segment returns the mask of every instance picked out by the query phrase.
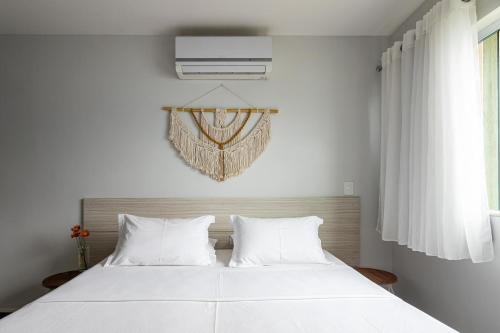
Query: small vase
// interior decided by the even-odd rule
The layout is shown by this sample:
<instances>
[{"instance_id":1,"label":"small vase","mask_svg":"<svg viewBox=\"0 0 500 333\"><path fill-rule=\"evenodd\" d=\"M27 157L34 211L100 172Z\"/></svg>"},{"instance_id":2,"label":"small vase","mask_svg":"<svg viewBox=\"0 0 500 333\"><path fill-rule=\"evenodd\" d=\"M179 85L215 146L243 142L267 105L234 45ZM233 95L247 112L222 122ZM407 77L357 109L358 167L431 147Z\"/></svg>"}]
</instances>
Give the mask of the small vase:
<instances>
[{"instance_id":1,"label":"small vase","mask_svg":"<svg viewBox=\"0 0 500 333\"><path fill-rule=\"evenodd\" d=\"M89 265L90 253L90 249L88 245L84 245L86 246L78 247L77 249L78 265L78 269L81 271L88 269Z\"/></svg>"}]
</instances>

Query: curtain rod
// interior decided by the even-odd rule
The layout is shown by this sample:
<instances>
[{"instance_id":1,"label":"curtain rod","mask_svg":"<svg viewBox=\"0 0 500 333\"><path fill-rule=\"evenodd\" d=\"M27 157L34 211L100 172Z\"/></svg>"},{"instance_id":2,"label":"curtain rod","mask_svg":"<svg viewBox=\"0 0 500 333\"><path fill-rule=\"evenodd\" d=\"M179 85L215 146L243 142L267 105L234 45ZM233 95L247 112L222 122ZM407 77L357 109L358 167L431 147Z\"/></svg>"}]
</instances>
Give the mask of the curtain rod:
<instances>
[{"instance_id":1,"label":"curtain rod","mask_svg":"<svg viewBox=\"0 0 500 333\"><path fill-rule=\"evenodd\" d=\"M376 70L377 72L381 72L383 70L383 66L381 65L377 65ZM461 0L461 1L466 3L470 2L470 0ZM400 48L401 52L402 50L402 45Z\"/></svg>"}]
</instances>

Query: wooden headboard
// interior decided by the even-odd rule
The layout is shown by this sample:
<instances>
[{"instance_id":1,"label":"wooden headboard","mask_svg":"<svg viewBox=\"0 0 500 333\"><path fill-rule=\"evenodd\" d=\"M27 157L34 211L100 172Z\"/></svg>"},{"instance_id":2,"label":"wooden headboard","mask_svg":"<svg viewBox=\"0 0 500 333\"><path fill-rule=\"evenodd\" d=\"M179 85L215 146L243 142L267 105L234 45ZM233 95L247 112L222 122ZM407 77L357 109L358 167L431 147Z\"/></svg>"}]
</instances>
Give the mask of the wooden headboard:
<instances>
[{"instance_id":1,"label":"wooden headboard","mask_svg":"<svg viewBox=\"0 0 500 333\"><path fill-rule=\"evenodd\" d=\"M194 217L202 215L215 215L216 221L209 229L210 237L218 239L216 248L230 248L230 236L232 232L232 227L229 221L229 214L235 214L252 217L294 217L316 215L324 219L324 224L320 227L319 232L323 247L348 264L359 265L360 245L360 202L359 197L306 197L302 198L213 198L191 199L167 198L91 198L83 199L83 226L90 231L91 235L88 239L91 264L95 264L113 252L117 239L117 215L122 212L145 217L180 218Z\"/></svg>"}]
</instances>

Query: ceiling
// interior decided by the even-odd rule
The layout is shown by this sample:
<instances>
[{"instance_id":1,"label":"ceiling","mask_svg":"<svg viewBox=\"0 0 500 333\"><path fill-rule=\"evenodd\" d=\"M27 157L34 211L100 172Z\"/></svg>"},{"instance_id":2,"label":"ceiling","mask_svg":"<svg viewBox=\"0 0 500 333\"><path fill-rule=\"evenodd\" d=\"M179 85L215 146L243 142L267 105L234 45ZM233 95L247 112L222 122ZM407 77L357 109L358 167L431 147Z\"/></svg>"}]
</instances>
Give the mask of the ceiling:
<instances>
[{"instance_id":1,"label":"ceiling","mask_svg":"<svg viewBox=\"0 0 500 333\"><path fill-rule=\"evenodd\" d=\"M240 0L0 0L0 34L143 34L147 35L166 34L172 35L189 34L220 34L312 35L323 36L337 35L356 36L390 35L425 0Z\"/></svg>"}]
</instances>

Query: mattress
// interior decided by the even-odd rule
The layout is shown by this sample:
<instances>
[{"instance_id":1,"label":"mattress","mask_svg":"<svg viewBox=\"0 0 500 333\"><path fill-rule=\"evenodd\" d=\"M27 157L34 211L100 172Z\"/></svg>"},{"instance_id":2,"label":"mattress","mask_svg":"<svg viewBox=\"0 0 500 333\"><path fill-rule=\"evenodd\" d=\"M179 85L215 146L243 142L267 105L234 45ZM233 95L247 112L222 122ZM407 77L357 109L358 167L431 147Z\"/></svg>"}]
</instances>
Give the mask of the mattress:
<instances>
[{"instance_id":1,"label":"mattress","mask_svg":"<svg viewBox=\"0 0 500 333\"><path fill-rule=\"evenodd\" d=\"M100 263L64 285L40 298L0 321L0 332L172 332L221 333L274 332L278 333L309 332L456 332L450 328L376 285L330 254L326 254L332 265L283 265L249 268L228 268L227 263L231 254L230 250L218 250L216 263L210 267L157 266L105 267Z\"/></svg>"}]
</instances>

